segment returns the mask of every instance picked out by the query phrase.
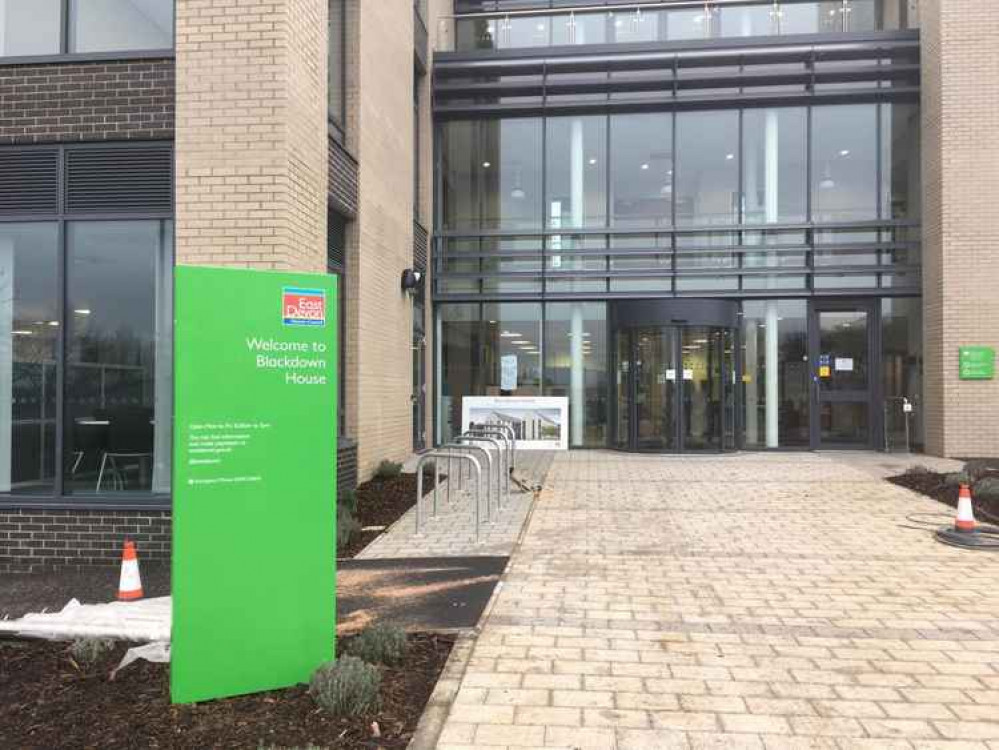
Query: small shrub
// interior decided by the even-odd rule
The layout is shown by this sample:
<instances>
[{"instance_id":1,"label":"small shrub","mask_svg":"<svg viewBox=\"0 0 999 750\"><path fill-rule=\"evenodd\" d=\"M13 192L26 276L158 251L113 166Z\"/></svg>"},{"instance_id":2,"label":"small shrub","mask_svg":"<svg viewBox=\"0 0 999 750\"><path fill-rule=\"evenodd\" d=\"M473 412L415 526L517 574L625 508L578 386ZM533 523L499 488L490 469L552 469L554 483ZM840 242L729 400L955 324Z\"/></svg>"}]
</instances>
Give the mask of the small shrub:
<instances>
[{"instance_id":1,"label":"small shrub","mask_svg":"<svg viewBox=\"0 0 999 750\"><path fill-rule=\"evenodd\" d=\"M70 655L81 669L88 669L92 667L113 650L115 643L112 639L90 638L81 638L73 641L69 648Z\"/></svg>"},{"instance_id":2,"label":"small shrub","mask_svg":"<svg viewBox=\"0 0 999 750\"><path fill-rule=\"evenodd\" d=\"M339 505L349 510L352 514L356 514L357 506L357 499L356 492L352 490L345 490L340 494L339 501Z\"/></svg>"},{"instance_id":3,"label":"small shrub","mask_svg":"<svg viewBox=\"0 0 999 750\"><path fill-rule=\"evenodd\" d=\"M353 535L360 530L361 526L351 511L343 506L339 506L337 513L337 543L338 547L344 547L348 545Z\"/></svg>"},{"instance_id":4,"label":"small shrub","mask_svg":"<svg viewBox=\"0 0 999 750\"><path fill-rule=\"evenodd\" d=\"M973 491L974 498L982 502L995 503L999 503L999 477L986 477L979 480L974 484Z\"/></svg>"},{"instance_id":5,"label":"small shrub","mask_svg":"<svg viewBox=\"0 0 999 750\"><path fill-rule=\"evenodd\" d=\"M944 483L949 487L956 487L962 484L969 484L970 482L968 475L962 471L963 472L955 472L946 474L944 478Z\"/></svg>"},{"instance_id":6,"label":"small shrub","mask_svg":"<svg viewBox=\"0 0 999 750\"><path fill-rule=\"evenodd\" d=\"M386 624L377 624L368 628L354 638L350 640L347 646L347 651L369 663L392 665L400 663L404 657L407 646L406 633L400 628Z\"/></svg>"},{"instance_id":7,"label":"small shrub","mask_svg":"<svg viewBox=\"0 0 999 750\"><path fill-rule=\"evenodd\" d=\"M313 674L310 681L309 692L320 707L335 716L356 716L370 713L380 708L380 697L379 693L381 676L377 668L354 656L346 655L333 662L328 662L320 666Z\"/></svg>"},{"instance_id":8,"label":"small shrub","mask_svg":"<svg viewBox=\"0 0 999 750\"><path fill-rule=\"evenodd\" d=\"M966 462L963 471L972 483L976 482L991 471L999 470L999 461L979 459Z\"/></svg>"},{"instance_id":9,"label":"small shrub","mask_svg":"<svg viewBox=\"0 0 999 750\"><path fill-rule=\"evenodd\" d=\"M379 464L374 475L378 478L383 479L394 479L401 475L402 469L402 464L388 460L382 460Z\"/></svg>"}]
</instances>

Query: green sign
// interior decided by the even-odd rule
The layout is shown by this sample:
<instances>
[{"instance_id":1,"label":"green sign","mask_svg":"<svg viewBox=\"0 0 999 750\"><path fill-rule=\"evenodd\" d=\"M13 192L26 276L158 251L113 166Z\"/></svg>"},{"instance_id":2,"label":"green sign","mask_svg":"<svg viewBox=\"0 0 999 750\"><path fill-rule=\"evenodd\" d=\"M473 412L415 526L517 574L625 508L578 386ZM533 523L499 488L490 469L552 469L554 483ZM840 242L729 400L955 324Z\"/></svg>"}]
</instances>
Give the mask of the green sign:
<instances>
[{"instance_id":1,"label":"green sign","mask_svg":"<svg viewBox=\"0 0 999 750\"><path fill-rule=\"evenodd\" d=\"M318 665L333 658L335 630L335 533L337 290L333 276L185 266L175 268L175 426L174 431L171 698L176 704L290 686L307 680Z\"/></svg>"},{"instance_id":2,"label":"green sign","mask_svg":"<svg viewBox=\"0 0 999 750\"><path fill-rule=\"evenodd\" d=\"M959 378L963 380L990 380L994 378L995 368L995 351L992 347L978 346L969 346L959 348Z\"/></svg>"}]
</instances>

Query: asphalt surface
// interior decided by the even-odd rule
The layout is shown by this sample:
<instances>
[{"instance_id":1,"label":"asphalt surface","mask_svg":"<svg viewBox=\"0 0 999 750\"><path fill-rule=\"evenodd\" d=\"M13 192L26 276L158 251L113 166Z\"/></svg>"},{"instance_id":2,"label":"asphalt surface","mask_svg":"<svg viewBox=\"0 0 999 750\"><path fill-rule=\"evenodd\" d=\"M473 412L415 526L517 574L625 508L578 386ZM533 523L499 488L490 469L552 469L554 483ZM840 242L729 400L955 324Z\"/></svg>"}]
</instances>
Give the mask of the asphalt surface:
<instances>
[{"instance_id":1,"label":"asphalt surface","mask_svg":"<svg viewBox=\"0 0 999 750\"><path fill-rule=\"evenodd\" d=\"M465 558L427 558L348 560L338 562L337 593L338 631L347 633L358 630L375 621L387 621L411 631L435 631L475 627L508 560L504 557L469 557ZM26 613L59 610L73 597L85 604L114 601L117 593L119 571L115 566L68 571L22 574L0 573L0 619L19 617ZM141 566L143 589L147 598L170 595L170 566L147 563Z\"/></svg>"}]
</instances>

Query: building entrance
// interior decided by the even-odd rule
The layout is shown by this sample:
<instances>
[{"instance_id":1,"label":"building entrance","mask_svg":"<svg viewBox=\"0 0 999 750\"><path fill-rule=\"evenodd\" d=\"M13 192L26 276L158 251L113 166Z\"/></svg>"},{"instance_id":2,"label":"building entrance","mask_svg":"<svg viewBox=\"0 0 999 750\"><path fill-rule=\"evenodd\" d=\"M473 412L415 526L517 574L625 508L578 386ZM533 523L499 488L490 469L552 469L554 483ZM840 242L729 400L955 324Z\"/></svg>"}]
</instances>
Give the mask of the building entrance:
<instances>
[{"instance_id":1,"label":"building entrance","mask_svg":"<svg viewBox=\"0 0 999 750\"><path fill-rule=\"evenodd\" d=\"M621 450L659 452L718 451L735 449L735 413L736 385L734 312L722 303L703 308L696 304L667 301L655 302L618 303L613 322L614 388L614 445ZM654 318L669 318L669 323L661 323ZM732 325L716 325L729 322L730 312Z\"/></svg>"}]
</instances>

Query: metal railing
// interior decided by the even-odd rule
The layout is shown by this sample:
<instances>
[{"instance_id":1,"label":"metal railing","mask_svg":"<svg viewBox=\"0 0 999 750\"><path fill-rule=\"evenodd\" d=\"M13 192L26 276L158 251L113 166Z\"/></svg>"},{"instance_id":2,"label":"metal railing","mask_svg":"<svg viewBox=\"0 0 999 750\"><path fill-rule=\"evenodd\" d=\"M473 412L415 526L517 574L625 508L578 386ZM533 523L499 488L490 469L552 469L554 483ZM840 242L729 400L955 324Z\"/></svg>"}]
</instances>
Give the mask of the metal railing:
<instances>
[{"instance_id":1,"label":"metal railing","mask_svg":"<svg viewBox=\"0 0 999 750\"><path fill-rule=\"evenodd\" d=\"M586 44L613 44L655 41L670 41L758 36L786 36L804 33L832 33L880 30L910 26L908 19L899 11L896 18L871 0L675 0L631 5L597 6L582 2L574 7L534 9L502 12L484 12L439 17L435 49L440 52L541 47Z\"/></svg>"}]
</instances>

